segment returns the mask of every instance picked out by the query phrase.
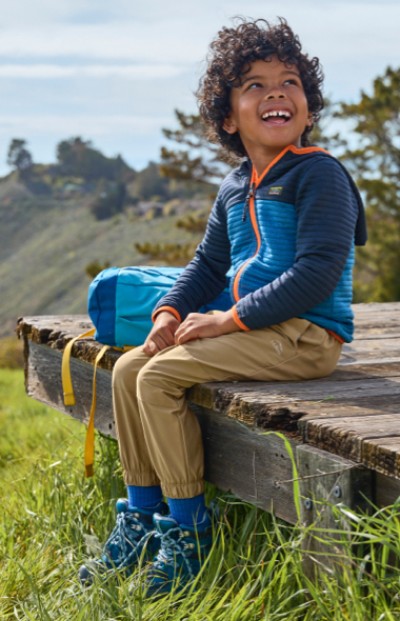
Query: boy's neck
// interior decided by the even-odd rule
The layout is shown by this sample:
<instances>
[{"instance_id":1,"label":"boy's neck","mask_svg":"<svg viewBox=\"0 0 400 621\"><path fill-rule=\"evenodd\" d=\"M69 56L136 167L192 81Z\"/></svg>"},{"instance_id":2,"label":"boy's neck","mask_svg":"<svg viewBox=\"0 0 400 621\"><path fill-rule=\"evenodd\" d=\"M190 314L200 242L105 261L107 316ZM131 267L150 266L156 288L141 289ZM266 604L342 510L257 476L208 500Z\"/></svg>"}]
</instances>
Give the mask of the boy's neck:
<instances>
[{"instance_id":1,"label":"boy's neck","mask_svg":"<svg viewBox=\"0 0 400 621\"><path fill-rule=\"evenodd\" d=\"M290 144L274 155L269 156L265 154L264 157L251 157L249 158L252 164L253 171L255 171L255 176L258 182L264 177L267 173L285 154L289 150L295 149L298 150L299 148L294 145Z\"/></svg>"},{"instance_id":2,"label":"boy's neck","mask_svg":"<svg viewBox=\"0 0 400 621\"><path fill-rule=\"evenodd\" d=\"M290 144L280 151L276 156L265 161L266 162L257 163L249 157L250 162L252 166L252 180L257 186L273 166L279 162L288 151L295 153L302 154L314 152L322 152L330 155L329 151L321 147L315 146L300 147L292 144Z\"/></svg>"}]
</instances>

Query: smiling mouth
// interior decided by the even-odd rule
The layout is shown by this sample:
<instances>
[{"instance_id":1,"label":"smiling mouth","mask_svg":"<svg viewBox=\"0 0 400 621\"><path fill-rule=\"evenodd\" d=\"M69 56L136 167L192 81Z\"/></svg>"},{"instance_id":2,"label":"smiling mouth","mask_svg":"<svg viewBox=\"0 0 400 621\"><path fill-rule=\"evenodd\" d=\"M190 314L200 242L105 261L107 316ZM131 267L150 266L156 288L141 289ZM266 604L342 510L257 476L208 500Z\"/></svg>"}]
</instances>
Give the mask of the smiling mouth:
<instances>
[{"instance_id":1,"label":"smiling mouth","mask_svg":"<svg viewBox=\"0 0 400 621\"><path fill-rule=\"evenodd\" d=\"M272 125L282 125L286 123L292 119L292 115L289 111L283 110L272 110L264 113L261 118L265 122Z\"/></svg>"}]
</instances>

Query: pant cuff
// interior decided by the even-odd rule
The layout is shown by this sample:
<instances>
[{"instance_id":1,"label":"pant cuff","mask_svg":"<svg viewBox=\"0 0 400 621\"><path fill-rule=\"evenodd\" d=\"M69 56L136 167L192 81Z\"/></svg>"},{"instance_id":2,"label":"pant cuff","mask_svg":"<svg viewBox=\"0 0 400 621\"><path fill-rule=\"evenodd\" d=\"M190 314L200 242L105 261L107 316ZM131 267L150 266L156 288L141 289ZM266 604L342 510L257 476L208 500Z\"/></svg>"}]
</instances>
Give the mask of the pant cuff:
<instances>
[{"instance_id":1,"label":"pant cuff","mask_svg":"<svg viewBox=\"0 0 400 621\"><path fill-rule=\"evenodd\" d=\"M129 485L145 487L152 486L160 485L160 482L154 473L138 473L136 472L131 474L125 471L124 475L124 479L125 485Z\"/></svg>"},{"instance_id":2,"label":"pant cuff","mask_svg":"<svg viewBox=\"0 0 400 621\"><path fill-rule=\"evenodd\" d=\"M199 480L201 481L186 483L161 483L163 493L166 497L176 499L183 498L192 498L199 495L204 493L204 480Z\"/></svg>"}]
</instances>

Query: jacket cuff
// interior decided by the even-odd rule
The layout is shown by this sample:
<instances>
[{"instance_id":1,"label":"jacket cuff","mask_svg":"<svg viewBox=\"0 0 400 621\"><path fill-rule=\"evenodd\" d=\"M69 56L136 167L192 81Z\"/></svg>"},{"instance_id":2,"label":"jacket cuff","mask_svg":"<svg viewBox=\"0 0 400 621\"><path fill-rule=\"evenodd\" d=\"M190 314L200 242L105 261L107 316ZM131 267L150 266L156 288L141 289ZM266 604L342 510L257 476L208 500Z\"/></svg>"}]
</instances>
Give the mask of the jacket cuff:
<instances>
[{"instance_id":1,"label":"jacket cuff","mask_svg":"<svg viewBox=\"0 0 400 621\"><path fill-rule=\"evenodd\" d=\"M232 315L233 319L238 326L239 326L241 330L248 331L250 331L250 328L245 325L241 320L239 317L236 306L232 307Z\"/></svg>"},{"instance_id":2,"label":"jacket cuff","mask_svg":"<svg viewBox=\"0 0 400 621\"><path fill-rule=\"evenodd\" d=\"M168 312L174 316L179 322L182 322L182 319L179 313L175 308L168 306L161 306L154 311L151 318L153 322L154 322L157 316L162 312Z\"/></svg>"}]
</instances>

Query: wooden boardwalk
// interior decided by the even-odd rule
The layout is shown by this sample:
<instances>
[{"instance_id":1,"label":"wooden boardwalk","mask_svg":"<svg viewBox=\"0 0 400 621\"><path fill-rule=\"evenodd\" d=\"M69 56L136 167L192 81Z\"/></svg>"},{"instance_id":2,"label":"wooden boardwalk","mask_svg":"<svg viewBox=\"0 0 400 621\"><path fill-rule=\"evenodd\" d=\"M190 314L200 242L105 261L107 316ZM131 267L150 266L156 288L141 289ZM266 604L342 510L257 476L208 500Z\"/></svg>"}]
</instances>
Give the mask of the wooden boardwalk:
<instances>
[{"instance_id":1,"label":"wooden boardwalk","mask_svg":"<svg viewBox=\"0 0 400 621\"><path fill-rule=\"evenodd\" d=\"M344 348L337 370L329 378L302 382L280 382L212 383L196 386L190 390L189 399L202 427L205 448L206 478L223 490L230 490L239 497L274 513L290 522L296 522L297 516L293 493L293 479L299 479L302 498L302 517L305 521L316 520L315 499L357 507L368 499L378 506L391 505L400 495L400 303L354 305L356 324L355 340ZM71 409L63 405L60 368L63 348L69 340L91 326L85 316L42 316L20 318L18 330L25 342L26 388L29 395L55 408L82 420L87 420L91 402L93 361L101 345L91 340L77 342L73 349L71 369L78 404ZM101 362L97 379L98 389L96 427L104 433L114 437L110 386L111 370L119 353L111 349ZM295 456L298 472L294 471L288 446Z\"/></svg>"}]
</instances>

